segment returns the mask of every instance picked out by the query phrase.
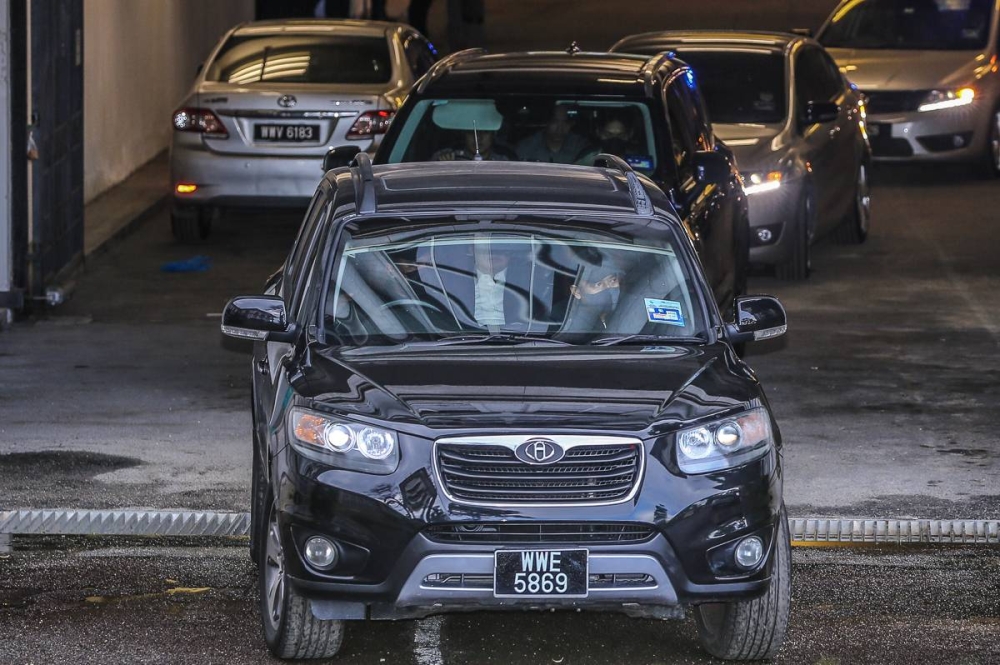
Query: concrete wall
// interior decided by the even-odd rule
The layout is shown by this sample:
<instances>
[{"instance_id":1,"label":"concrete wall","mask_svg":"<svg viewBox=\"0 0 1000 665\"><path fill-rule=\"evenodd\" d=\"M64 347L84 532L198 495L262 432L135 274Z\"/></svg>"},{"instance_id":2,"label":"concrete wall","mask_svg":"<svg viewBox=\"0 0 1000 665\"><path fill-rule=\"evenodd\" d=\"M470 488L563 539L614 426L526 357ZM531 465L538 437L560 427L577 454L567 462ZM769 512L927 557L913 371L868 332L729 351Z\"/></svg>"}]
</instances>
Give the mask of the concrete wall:
<instances>
[{"instance_id":1,"label":"concrete wall","mask_svg":"<svg viewBox=\"0 0 1000 665\"><path fill-rule=\"evenodd\" d=\"M88 201L120 181L168 146L171 133L171 114L193 80L196 68L227 29L254 16L254 0L84 0L84 135L84 198Z\"/></svg>"}]
</instances>

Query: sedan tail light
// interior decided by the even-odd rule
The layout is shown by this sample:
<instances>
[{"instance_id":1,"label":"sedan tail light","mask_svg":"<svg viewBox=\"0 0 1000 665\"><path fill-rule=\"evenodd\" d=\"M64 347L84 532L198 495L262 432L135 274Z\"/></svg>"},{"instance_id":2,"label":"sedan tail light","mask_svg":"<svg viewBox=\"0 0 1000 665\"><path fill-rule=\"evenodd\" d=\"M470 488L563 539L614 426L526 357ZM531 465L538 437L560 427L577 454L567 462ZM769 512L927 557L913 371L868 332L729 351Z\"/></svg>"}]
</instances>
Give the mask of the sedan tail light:
<instances>
[{"instance_id":1,"label":"sedan tail light","mask_svg":"<svg viewBox=\"0 0 1000 665\"><path fill-rule=\"evenodd\" d=\"M395 112L388 110L379 110L377 111L368 111L363 113L359 116L346 134L346 138L350 140L355 140L367 138L383 134L387 131Z\"/></svg>"},{"instance_id":2,"label":"sedan tail light","mask_svg":"<svg viewBox=\"0 0 1000 665\"><path fill-rule=\"evenodd\" d=\"M216 114L210 110L199 108L181 108L173 114L173 123L175 130L202 133L209 137L216 138L228 138L228 132L223 124Z\"/></svg>"}]
</instances>

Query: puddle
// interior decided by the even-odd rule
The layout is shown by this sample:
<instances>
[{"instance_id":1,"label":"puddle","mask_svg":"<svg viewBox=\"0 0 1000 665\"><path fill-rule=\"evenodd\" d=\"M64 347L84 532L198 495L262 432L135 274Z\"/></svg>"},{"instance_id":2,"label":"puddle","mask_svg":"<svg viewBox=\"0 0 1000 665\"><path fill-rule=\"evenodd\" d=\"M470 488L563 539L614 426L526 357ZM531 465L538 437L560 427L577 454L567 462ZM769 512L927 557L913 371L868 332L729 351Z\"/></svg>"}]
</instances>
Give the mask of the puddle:
<instances>
[{"instance_id":1,"label":"puddle","mask_svg":"<svg viewBox=\"0 0 1000 665\"><path fill-rule=\"evenodd\" d=\"M37 483L37 478L44 477L47 483L52 484L64 479L92 478L100 474L141 465L142 461L136 458L82 451L47 451L0 454L0 468L8 480L19 478L30 484Z\"/></svg>"}]
</instances>

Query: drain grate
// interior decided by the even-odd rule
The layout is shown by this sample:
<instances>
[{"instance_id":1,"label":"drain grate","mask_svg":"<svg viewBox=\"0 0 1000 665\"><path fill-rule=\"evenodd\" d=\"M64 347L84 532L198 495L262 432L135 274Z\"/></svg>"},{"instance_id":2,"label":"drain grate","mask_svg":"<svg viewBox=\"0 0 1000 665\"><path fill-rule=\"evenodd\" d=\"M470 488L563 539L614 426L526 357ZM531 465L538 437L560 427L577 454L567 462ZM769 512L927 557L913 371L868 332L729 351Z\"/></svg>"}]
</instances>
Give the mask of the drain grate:
<instances>
[{"instance_id":1,"label":"drain grate","mask_svg":"<svg viewBox=\"0 0 1000 665\"><path fill-rule=\"evenodd\" d=\"M219 537L248 535L251 516L247 513L206 511L27 509L23 510L0 511L0 544L6 535L74 535ZM914 544L977 544L1000 545L1000 520L968 520L793 518L790 522L793 543Z\"/></svg>"},{"instance_id":2,"label":"drain grate","mask_svg":"<svg viewBox=\"0 0 1000 665\"><path fill-rule=\"evenodd\" d=\"M248 513L202 511L108 510L37 509L27 510L0 511L0 534L43 535L103 535L126 536L243 536L249 533L250 517Z\"/></svg>"},{"instance_id":3,"label":"drain grate","mask_svg":"<svg viewBox=\"0 0 1000 665\"><path fill-rule=\"evenodd\" d=\"M914 544L1000 544L1000 521L994 520L861 519L798 518L789 520L793 543Z\"/></svg>"}]
</instances>

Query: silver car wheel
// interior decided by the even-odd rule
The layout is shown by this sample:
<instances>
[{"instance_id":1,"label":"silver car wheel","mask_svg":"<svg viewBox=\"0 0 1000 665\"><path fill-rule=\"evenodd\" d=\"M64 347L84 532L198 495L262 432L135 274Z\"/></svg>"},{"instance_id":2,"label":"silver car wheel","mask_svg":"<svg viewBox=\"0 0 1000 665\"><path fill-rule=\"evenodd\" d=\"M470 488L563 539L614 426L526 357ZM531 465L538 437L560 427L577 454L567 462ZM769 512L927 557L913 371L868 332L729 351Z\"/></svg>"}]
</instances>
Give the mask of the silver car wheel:
<instances>
[{"instance_id":1,"label":"silver car wheel","mask_svg":"<svg viewBox=\"0 0 1000 665\"><path fill-rule=\"evenodd\" d=\"M863 236L868 233L870 221L870 211L871 203L870 186L868 174L868 166L863 163L859 166L857 190L858 225Z\"/></svg>"},{"instance_id":2,"label":"silver car wheel","mask_svg":"<svg viewBox=\"0 0 1000 665\"><path fill-rule=\"evenodd\" d=\"M275 517L272 513L268 531L264 563L264 587L263 592L267 595L265 604L267 619L271 626L277 629L280 623L284 607L285 585L285 566L284 555L277 522Z\"/></svg>"}]
</instances>

